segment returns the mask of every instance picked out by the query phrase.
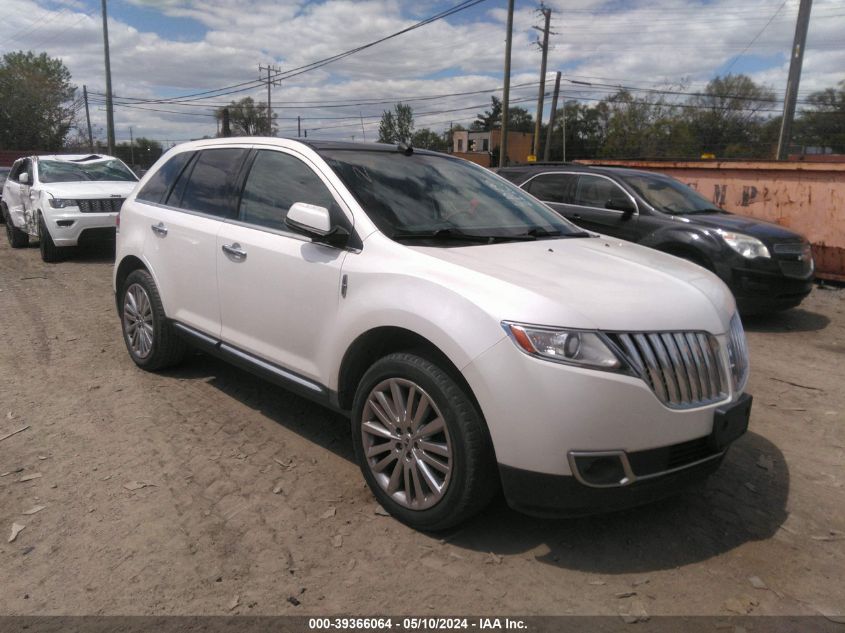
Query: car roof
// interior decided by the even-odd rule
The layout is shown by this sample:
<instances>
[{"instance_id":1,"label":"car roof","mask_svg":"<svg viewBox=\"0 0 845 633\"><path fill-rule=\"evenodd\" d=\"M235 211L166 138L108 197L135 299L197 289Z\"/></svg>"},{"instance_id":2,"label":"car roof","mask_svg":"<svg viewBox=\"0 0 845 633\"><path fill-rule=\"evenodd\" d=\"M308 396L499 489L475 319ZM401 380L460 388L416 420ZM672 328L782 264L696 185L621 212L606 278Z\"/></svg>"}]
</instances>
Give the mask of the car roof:
<instances>
[{"instance_id":1,"label":"car roof","mask_svg":"<svg viewBox=\"0 0 845 633\"><path fill-rule=\"evenodd\" d=\"M298 146L306 147L319 154L323 151L340 150L373 151L391 153L402 151L399 144L367 143L357 143L346 141L318 140L302 138L257 136L234 136L206 139L200 139L175 146L181 150L196 149L232 144L239 145L245 144L254 145L274 145L280 147L293 148ZM436 152L419 148L413 148L414 153L442 156L449 156L441 152Z\"/></svg>"},{"instance_id":2,"label":"car roof","mask_svg":"<svg viewBox=\"0 0 845 633\"><path fill-rule=\"evenodd\" d=\"M47 160L67 162L81 163L97 161L115 159L111 156L102 154L90 154L62 154L38 155L31 157L40 160Z\"/></svg>"},{"instance_id":3,"label":"car roof","mask_svg":"<svg viewBox=\"0 0 845 633\"><path fill-rule=\"evenodd\" d=\"M589 165L574 163L536 163L529 165L523 165L500 168L495 171L503 175L529 178L534 175L543 173L570 172L596 173L613 176L636 175L667 178L666 174L623 167L615 167L596 165Z\"/></svg>"}]
</instances>

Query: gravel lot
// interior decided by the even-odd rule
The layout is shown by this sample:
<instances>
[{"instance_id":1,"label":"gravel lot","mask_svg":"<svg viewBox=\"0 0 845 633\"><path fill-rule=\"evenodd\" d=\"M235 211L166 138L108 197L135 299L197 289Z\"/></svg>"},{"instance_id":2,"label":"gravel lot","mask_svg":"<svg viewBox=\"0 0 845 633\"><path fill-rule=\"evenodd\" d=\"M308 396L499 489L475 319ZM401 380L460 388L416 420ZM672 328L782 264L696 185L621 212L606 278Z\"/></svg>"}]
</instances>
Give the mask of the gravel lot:
<instances>
[{"instance_id":1,"label":"gravel lot","mask_svg":"<svg viewBox=\"0 0 845 633\"><path fill-rule=\"evenodd\" d=\"M753 361L749 391L756 397L750 432L735 445L722 468L705 486L660 504L615 515L567 521L538 520L515 513L500 502L461 529L437 537L415 532L380 513L353 461L346 420L209 357L196 355L178 370L154 376L134 368L123 346L110 285L112 265L109 254L89 251L58 265L43 265L35 248L13 252L3 240L0 252L0 437L25 426L29 428L0 442L0 567L0 614L520 614L842 614L845 608L845 290L818 288L799 310L746 323ZM14 522L26 527L8 543Z\"/></svg>"}]
</instances>

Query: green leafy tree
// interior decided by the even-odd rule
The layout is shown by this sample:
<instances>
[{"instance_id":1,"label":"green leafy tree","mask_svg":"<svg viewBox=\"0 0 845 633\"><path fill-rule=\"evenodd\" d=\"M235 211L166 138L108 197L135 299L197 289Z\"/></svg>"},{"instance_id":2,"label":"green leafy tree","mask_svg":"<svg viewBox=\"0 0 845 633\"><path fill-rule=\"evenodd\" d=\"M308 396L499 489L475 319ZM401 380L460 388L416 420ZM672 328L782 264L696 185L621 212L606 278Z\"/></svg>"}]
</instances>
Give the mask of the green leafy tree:
<instances>
[{"instance_id":1,"label":"green leafy tree","mask_svg":"<svg viewBox=\"0 0 845 633\"><path fill-rule=\"evenodd\" d=\"M0 148L52 151L61 149L74 121L75 116L74 99L76 88L72 85L70 72L61 60L48 57L46 53L37 54L20 51L5 54L0 62Z\"/></svg>"},{"instance_id":2,"label":"green leafy tree","mask_svg":"<svg viewBox=\"0 0 845 633\"><path fill-rule=\"evenodd\" d=\"M446 151L448 147L447 141L444 136L433 131L428 128L422 128L414 133L411 139L412 146L416 148L427 149L437 151Z\"/></svg>"},{"instance_id":3,"label":"green leafy tree","mask_svg":"<svg viewBox=\"0 0 845 633\"><path fill-rule=\"evenodd\" d=\"M391 144L400 143L411 143L414 131L414 120L412 107L400 102L395 105L393 111L384 111L379 126L379 135L378 142Z\"/></svg>"},{"instance_id":4,"label":"green leafy tree","mask_svg":"<svg viewBox=\"0 0 845 633\"><path fill-rule=\"evenodd\" d=\"M228 106L231 135L236 136L263 136L268 134L268 129L272 130L269 135L274 136L278 130L276 123L277 115L272 112L272 125L268 126L267 106L266 102L256 102L249 96L236 101L232 101ZM214 112L222 130L223 108L219 108Z\"/></svg>"},{"instance_id":5,"label":"green leafy tree","mask_svg":"<svg viewBox=\"0 0 845 633\"><path fill-rule=\"evenodd\" d=\"M712 153L722 157L769 157L773 149L765 144L762 135L765 118L762 110L771 109L775 94L770 89L755 82L747 75L730 75L717 77L710 81L701 95L691 97L687 103L684 117L698 153Z\"/></svg>"},{"instance_id":6,"label":"green leafy tree","mask_svg":"<svg viewBox=\"0 0 845 633\"><path fill-rule=\"evenodd\" d=\"M811 94L807 99L810 105L802 112L796 123L793 138L793 144L831 149L834 153L845 153L845 80L838 83L838 88L830 88Z\"/></svg>"},{"instance_id":7,"label":"green leafy tree","mask_svg":"<svg viewBox=\"0 0 845 633\"><path fill-rule=\"evenodd\" d=\"M489 131L501 127L502 117L502 102L497 96L491 96L491 109L477 115L477 119L470 125L470 130L475 131ZM533 116L524 108L511 106L509 109L509 131L514 132L533 132L534 128L534 123Z\"/></svg>"}]
</instances>

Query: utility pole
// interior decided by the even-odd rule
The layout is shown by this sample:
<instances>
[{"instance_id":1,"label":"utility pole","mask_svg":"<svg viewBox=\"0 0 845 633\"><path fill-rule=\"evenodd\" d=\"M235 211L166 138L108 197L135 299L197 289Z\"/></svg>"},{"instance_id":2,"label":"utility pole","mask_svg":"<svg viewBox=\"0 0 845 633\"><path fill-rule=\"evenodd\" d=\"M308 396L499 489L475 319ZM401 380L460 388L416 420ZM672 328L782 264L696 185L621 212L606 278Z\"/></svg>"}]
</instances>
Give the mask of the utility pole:
<instances>
[{"instance_id":1,"label":"utility pole","mask_svg":"<svg viewBox=\"0 0 845 633\"><path fill-rule=\"evenodd\" d=\"M566 163L566 100L564 95L564 97L561 104L562 108L562 162Z\"/></svg>"},{"instance_id":2,"label":"utility pole","mask_svg":"<svg viewBox=\"0 0 845 633\"><path fill-rule=\"evenodd\" d=\"M93 154L94 152L93 140L89 109L88 95L87 90L87 86L83 84L83 95L84 99L87 128L89 147L89 152Z\"/></svg>"},{"instance_id":3,"label":"utility pole","mask_svg":"<svg viewBox=\"0 0 845 633\"><path fill-rule=\"evenodd\" d=\"M228 107L224 107L222 110L222 137L231 137L230 120L230 113Z\"/></svg>"},{"instance_id":4,"label":"utility pole","mask_svg":"<svg viewBox=\"0 0 845 633\"><path fill-rule=\"evenodd\" d=\"M502 118L499 163L499 167L507 166L508 160L509 107L510 78L511 72L511 53L514 7L514 0L509 0L508 5L508 9L506 33L506 43L502 108Z\"/></svg>"},{"instance_id":5,"label":"utility pole","mask_svg":"<svg viewBox=\"0 0 845 633\"><path fill-rule=\"evenodd\" d=\"M130 136L130 161L134 170L134 163L135 165L134 156L134 141L133 130L132 126L129 126Z\"/></svg>"},{"instance_id":6,"label":"utility pole","mask_svg":"<svg viewBox=\"0 0 845 633\"><path fill-rule=\"evenodd\" d=\"M359 111L360 118L362 131L362 137L364 142L366 142L366 137L364 123L362 111Z\"/></svg>"},{"instance_id":7,"label":"utility pole","mask_svg":"<svg viewBox=\"0 0 845 633\"><path fill-rule=\"evenodd\" d=\"M267 135L272 137L272 117L271 94L271 90L272 86L281 86L281 80L273 79L271 75L271 72L277 75L281 72L281 68L271 65L265 66L259 65L259 74L266 69L267 75L266 81L267 85L267 117L268 121L267 126ZM263 77L259 78L264 81Z\"/></svg>"},{"instance_id":8,"label":"utility pole","mask_svg":"<svg viewBox=\"0 0 845 633\"><path fill-rule=\"evenodd\" d=\"M297 138L301 137L301 118L298 114L297 119Z\"/></svg>"},{"instance_id":9,"label":"utility pole","mask_svg":"<svg viewBox=\"0 0 845 633\"><path fill-rule=\"evenodd\" d=\"M781 126L778 144L777 155L777 160L786 160L788 156L789 146L791 139L792 126L795 113L798 92L811 9L812 0L800 0L800 2L792 51Z\"/></svg>"},{"instance_id":10,"label":"utility pole","mask_svg":"<svg viewBox=\"0 0 845 633\"><path fill-rule=\"evenodd\" d=\"M106 83L106 104L107 126L107 136L108 154L113 156L115 143L115 135L113 109L112 88L110 62L107 9L107 0L101 0L103 28L104 52Z\"/></svg>"},{"instance_id":11,"label":"utility pole","mask_svg":"<svg viewBox=\"0 0 845 633\"><path fill-rule=\"evenodd\" d=\"M561 72L557 71L549 122L544 150L544 162L548 162L550 159L550 149L552 136L553 126L555 120L560 86Z\"/></svg>"},{"instance_id":12,"label":"utility pole","mask_svg":"<svg viewBox=\"0 0 845 633\"><path fill-rule=\"evenodd\" d=\"M548 47L548 42L551 12L551 8L542 7L540 10L544 17L543 38L541 46L542 52L541 70L539 91L532 151L535 161L539 152L540 146L540 137L543 114L543 106L545 95L545 78L547 65Z\"/></svg>"}]
</instances>

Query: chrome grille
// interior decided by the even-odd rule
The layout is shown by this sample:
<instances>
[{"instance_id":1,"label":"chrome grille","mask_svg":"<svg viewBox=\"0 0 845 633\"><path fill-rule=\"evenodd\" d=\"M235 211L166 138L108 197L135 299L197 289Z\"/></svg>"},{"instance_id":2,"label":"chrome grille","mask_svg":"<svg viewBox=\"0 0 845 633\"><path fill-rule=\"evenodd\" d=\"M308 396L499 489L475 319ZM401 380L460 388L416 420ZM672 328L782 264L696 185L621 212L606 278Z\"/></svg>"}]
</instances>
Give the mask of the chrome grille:
<instances>
[{"instance_id":1,"label":"chrome grille","mask_svg":"<svg viewBox=\"0 0 845 633\"><path fill-rule=\"evenodd\" d=\"M120 211L125 198L103 198L101 199L81 199L76 201L82 213L107 213Z\"/></svg>"},{"instance_id":2,"label":"chrome grille","mask_svg":"<svg viewBox=\"0 0 845 633\"><path fill-rule=\"evenodd\" d=\"M608 335L624 354L629 363L663 403L672 408L684 408L698 406L722 400L727 396L726 382L720 359L719 344L715 336L702 332L663 332L659 333L613 333Z\"/></svg>"},{"instance_id":3,"label":"chrome grille","mask_svg":"<svg viewBox=\"0 0 845 633\"><path fill-rule=\"evenodd\" d=\"M739 393L744 389L748 374L749 367L747 343L742 324L738 313L731 319L728 346L728 357L734 391Z\"/></svg>"}]
</instances>

